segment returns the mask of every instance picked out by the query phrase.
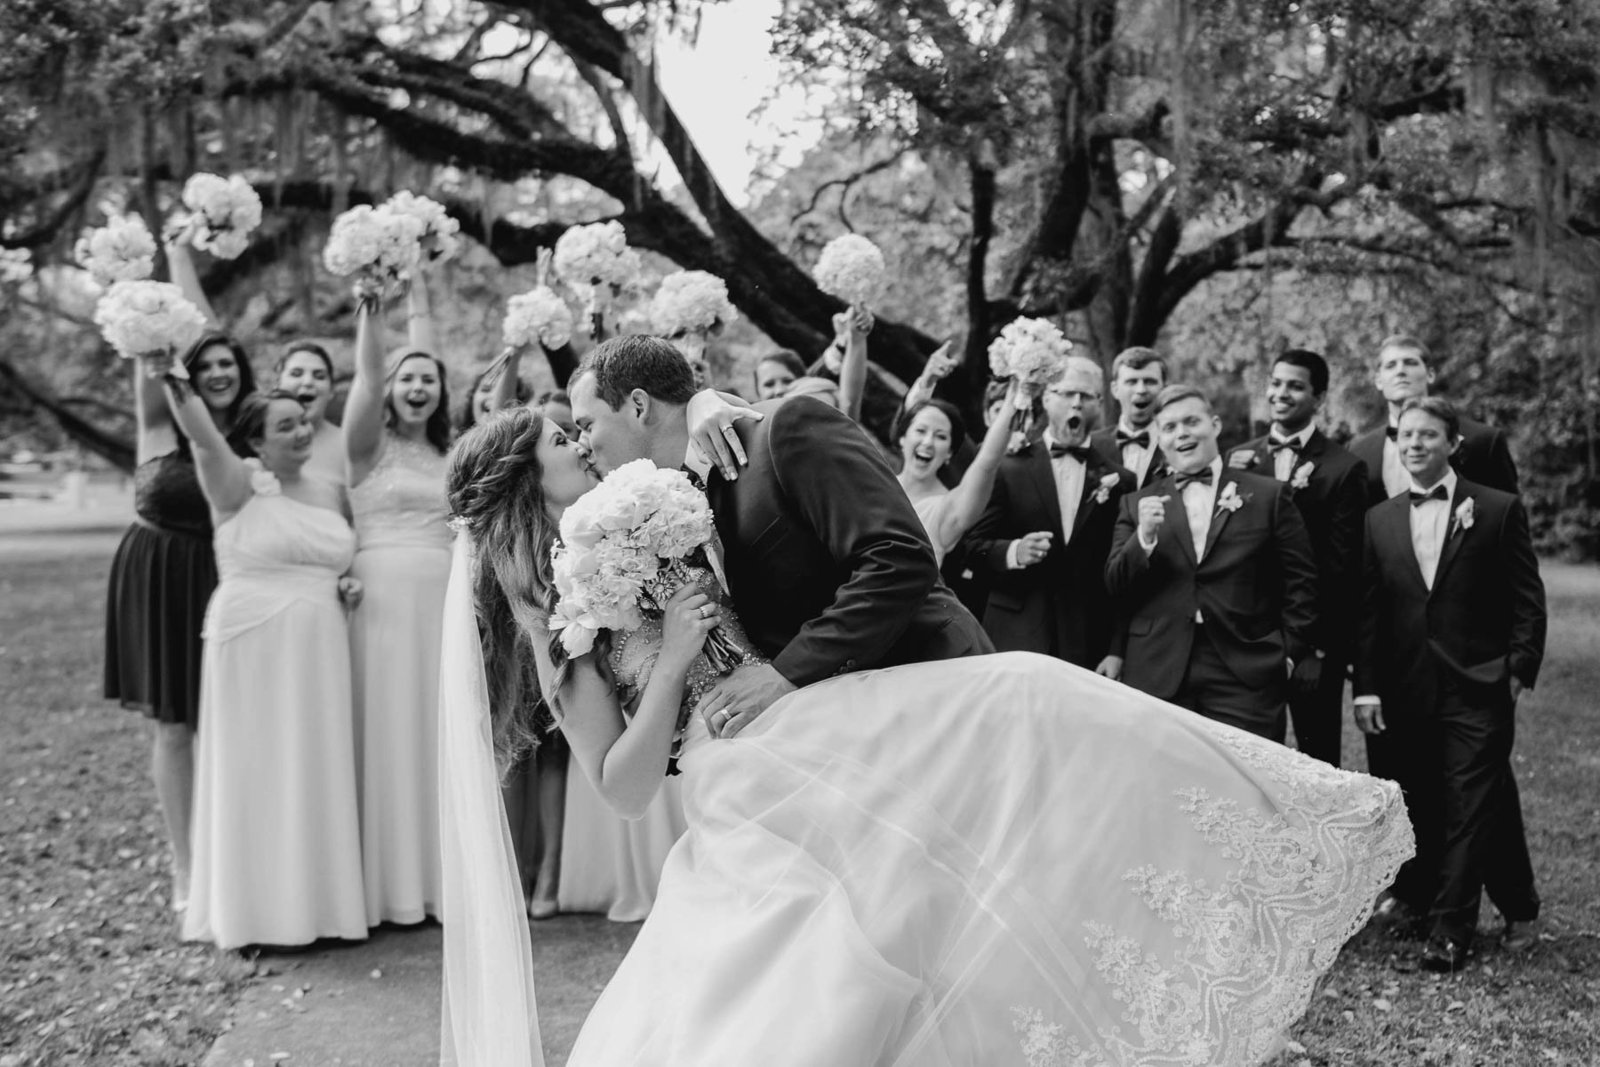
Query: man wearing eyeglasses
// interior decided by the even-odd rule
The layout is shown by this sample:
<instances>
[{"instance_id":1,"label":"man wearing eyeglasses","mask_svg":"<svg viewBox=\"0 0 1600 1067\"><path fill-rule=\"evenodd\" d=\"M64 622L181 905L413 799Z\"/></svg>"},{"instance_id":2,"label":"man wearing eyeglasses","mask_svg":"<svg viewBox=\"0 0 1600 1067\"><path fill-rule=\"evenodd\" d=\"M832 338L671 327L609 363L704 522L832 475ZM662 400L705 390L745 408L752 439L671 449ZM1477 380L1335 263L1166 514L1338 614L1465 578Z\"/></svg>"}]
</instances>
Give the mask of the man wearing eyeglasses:
<instances>
[{"instance_id":1,"label":"man wearing eyeglasses","mask_svg":"<svg viewBox=\"0 0 1600 1067\"><path fill-rule=\"evenodd\" d=\"M1073 356L1063 377L1044 392L1043 403L1048 423L1042 439L1002 460L990 502L969 537L972 553L994 577L983 622L998 650L1023 650L1052 655L1115 678L1121 670L1120 649L1111 645L1115 631L1103 576L1112 530L1123 494L1134 491L1134 475L1089 448L1089 436L1100 417L1104 375L1094 360Z\"/></svg>"}]
</instances>

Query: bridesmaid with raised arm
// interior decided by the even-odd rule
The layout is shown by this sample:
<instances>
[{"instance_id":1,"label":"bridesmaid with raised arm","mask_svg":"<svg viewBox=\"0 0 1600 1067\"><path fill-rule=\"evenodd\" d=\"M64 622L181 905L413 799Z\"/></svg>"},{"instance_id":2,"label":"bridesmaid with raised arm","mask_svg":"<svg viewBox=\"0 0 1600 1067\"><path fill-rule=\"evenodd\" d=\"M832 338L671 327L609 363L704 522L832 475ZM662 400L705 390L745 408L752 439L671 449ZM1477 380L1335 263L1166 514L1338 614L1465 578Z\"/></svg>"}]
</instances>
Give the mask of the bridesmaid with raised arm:
<instances>
[{"instance_id":1,"label":"bridesmaid with raised arm","mask_svg":"<svg viewBox=\"0 0 1600 1067\"><path fill-rule=\"evenodd\" d=\"M293 395L278 391L246 397L238 412L236 437L260 458L237 457L188 381L166 374L167 403L178 426L192 441L199 481L210 508L220 580L207 611L193 826L194 872L182 936L231 948L254 944L299 946L324 937L364 939L352 732L347 714L351 678L341 597L356 592L340 580L355 547L338 486L304 473L313 435L305 409Z\"/></svg>"},{"instance_id":2,"label":"bridesmaid with raised arm","mask_svg":"<svg viewBox=\"0 0 1600 1067\"><path fill-rule=\"evenodd\" d=\"M321 345L309 340L292 342L274 367L277 388L295 395L305 407L314 431L311 456L306 465L306 472L342 486L346 483L344 446L340 428L327 419L327 411L334 394L335 374L332 358Z\"/></svg>"},{"instance_id":3,"label":"bridesmaid with raised arm","mask_svg":"<svg viewBox=\"0 0 1600 1067\"><path fill-rule=\"evenodd\" d=\"M217 580L210 516L199 484L189 437L175 425L158 384L134 364L134 388L136 420L135 518L116 551L108 581L105 641L104 696L153 720L152 775L172 854L172 908L180 913L188 904L191 868L190 830L194 781L194 739L199 719L203 617ZM254 389L252 369L240 345L219 331L204 335L181 360L212 425L224 436L234 429L242 399ZM185 290L197 292L185 249L169 249L169 264L180 282L186 267L191 283ZM199 306L213 324L216 320L202 301Z\"/></svg>"},{"instance_id":4,"label":"bridesmaid with raised arm","mask_svg":"<svg viewBox=\"0 0 1600 1067\"><path fill-rule=\"evenodd\" d=\"M939 477L965 438L964 422L955 406L938 399L924 399L906 410L901 420L899 439L903 468L898 478L923 524L941 567L947 554L976 523L993 493L996 475L1011 435L1011 423L1019 391L1014 382L1008 389L995 418L991 422L976 456L956 487L948 490Z\"/></svg>"},{"instance_id":5,"label":"bridesmaid with raised arm","mask_svg":"<svg viewBox=\"0 0 1600 1067\"><path fill-rule=\"evenodd\" d=\"M350 495L358 544L352 574L363 584L364 600L350 627L361 809L361 851L368 923L415 923L440 914L440 847L438 835L437 700L443 599L451 561L444 480L451 430L445 367L434 354L426 278L418 271L410 287L411 343L385 361L377 297L368 291L360 296L354 381L346 404L343 430Z\"/></svg>"}]
</instances>

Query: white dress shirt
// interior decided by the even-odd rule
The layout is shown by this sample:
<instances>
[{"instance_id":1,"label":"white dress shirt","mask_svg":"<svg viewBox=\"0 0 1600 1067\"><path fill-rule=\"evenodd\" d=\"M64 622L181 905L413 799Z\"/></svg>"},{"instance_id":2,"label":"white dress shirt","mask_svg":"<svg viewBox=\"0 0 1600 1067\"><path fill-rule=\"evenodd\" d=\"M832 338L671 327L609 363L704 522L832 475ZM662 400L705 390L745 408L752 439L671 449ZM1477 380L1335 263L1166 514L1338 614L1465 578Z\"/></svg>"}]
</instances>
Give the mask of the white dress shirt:
<instances>
[{"instance_id":1,"label":"white dress shirt","mask_svg":"<svg viewBox=\"0 0 1600 1067\"><path fill-rule=\"evenodd\" d=\"M1281 440L1293 442L1296 446L1294 450L1282 449L1272 453L1275 478L1281 482L1289 482L1293 477L1294 471L1299 464L1300 457L1315 430L1315 424L1308 423L1299 433L1282 435L1274 434L1270 436L1279 436Z\"/></svg>"},{"instance_id":2,"label":"white dress shirt","mask_svg":"<svg viewBox=\"0 0 1600 1067\"><path fill-rule=\"evenodd\" d=\"M1410 507L1410 529L1413 548L1426 585L1432 591L1442 550L1448 532L1451 506L1454 501L1458 479L1454 470L1447 467L1446 473L1439 483L1445 487L1447 495L1446 500L1428 500ZM1408 482L1407 492L1427 493L1434 487L1417 486L1415 482Z\"/></svg>"},{"instance_id":3,"label":"white dress shirt","mask_svg":"<svg viewBox=\"0 0 1600 1067\"><path fill-rule=\"evenodd\" d=\"M1135 475L1136 485L1143 487L1155 453L1156 445L1153 425L1148 425L1142 431L1119 421L1116 432L1131 435L1145 433L1149 439L1149 447L1142 447L1137 444L1126 444L1121 447L1122 465Z\"/></svg>"}]
</instances>

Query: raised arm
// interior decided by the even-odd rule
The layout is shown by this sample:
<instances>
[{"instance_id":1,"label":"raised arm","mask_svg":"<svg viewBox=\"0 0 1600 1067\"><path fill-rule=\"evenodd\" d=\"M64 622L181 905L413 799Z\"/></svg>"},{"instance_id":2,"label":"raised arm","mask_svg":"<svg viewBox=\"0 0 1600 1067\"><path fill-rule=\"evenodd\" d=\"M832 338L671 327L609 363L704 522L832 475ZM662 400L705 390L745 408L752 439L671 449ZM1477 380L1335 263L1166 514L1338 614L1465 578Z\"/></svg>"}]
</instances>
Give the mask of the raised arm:
<instances>
[{"instance_id":1,"label":"raised arm","mask_svg":"<svg viewBox=\"0 0 1600 1067\"><path fill-rule=\"evenodd\" d=\"M432 310L431 294L426 272L419 268L413 273L408 292L408 343L411 348L442 358L437 346L437 332Z\"/></svg>"},{"instance_id":2,"label":"raised arm","mask_svg":"<svg viewBox=\"0 0 1600 1067\"><path fill-rule=\"evenodd\" d=\"M1002 406L989 426L976 456L958 485L952 491L952 499L944 518L944 528L941 532L941 544L952 544L973 528L992 498L996 476L1010 438L1012 417L1016 409L1017 383L1013 382L1007 393Z\"/></svg>"},{"instance_id":3,"label":"raised arm","mask_svg":"<svg viewBox=\"0 0 1600 1067\"><path fill-rule=\"evenodd\" d=\"M843 359L839 374L841 411L853 421L859 422L866 382L868 355L867 337L873 326L873 316L864 308L852 307L847 313L846 340Z\"/></svg>"},{"instance_id":4,"label":"raised arm","mask_svg":"<svg viewBox=\"0 0 1600 1067\"><path fill-rule=\"evenodd\" d=\"M184 296L198 308L211 326L216 329L221 330L220 321L202 289L187 240L178 240L165 243L165 248L171 280L183 291Z\"/></svg>"},{"instance_id":5,"label":"raised arm","mask_svg":"<svg viewBox=\"0 0 1600 1067\"><path fill-rule=\"evenodd\" d=\"M163 381L165 398L174 422L190 441L201 487L215 515L220 519L232 514L242 507L251 494L248 469L243 460L234 453L206 406L186 380L169 375Z\"/></svg>"},{"instance_id":6,"label":"raised arm","mask_svg":"<svg viewBox=\"0 0 1600 1067\"><path fill-rule=\"evenodd\" d=\"M508 346L498 361L500 365L497 373L492 365L486 373L499 375L493 379L494 388L490 401L490 413L501 411L514 405L517 399L518 386L520 381L520 363L522 348L515 346Z\"/></svg>"},{"instance_id":7,"label":"raised arm","mask_svg":"<svg viewBox=\"0 0 1600 1067\"><path fill-rule=\"evenodd\" d=\"M342 430L345 449L348 484L353 488L367 476L381 453L384 429L384 361L381 319L376 299L361 299L357 309L358 325L355 358L355 373L345 407Z\"/></svg>"},{"instance_id":8,"label":"raised arm","mask_svg":"<svg viewBox=\"0 0 1600 1067\"><path fill-rule=\"evenodd\" d=\"M903 401L902 410L908 411L924 401L932 398L940 381L949 374L955 364L955 357L951 354L953 345L951 341L946 341L929 356L920 375L908 388Z\"/></svg>"}]
</instances>

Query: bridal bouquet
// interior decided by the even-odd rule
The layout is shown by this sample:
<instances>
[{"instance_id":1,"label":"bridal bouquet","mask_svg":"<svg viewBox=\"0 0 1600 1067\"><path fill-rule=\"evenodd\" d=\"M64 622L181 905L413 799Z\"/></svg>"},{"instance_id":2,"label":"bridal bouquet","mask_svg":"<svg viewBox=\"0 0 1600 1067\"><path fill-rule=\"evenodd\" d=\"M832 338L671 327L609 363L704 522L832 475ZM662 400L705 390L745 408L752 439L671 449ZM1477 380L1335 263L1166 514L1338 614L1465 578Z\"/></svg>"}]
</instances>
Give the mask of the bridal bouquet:
<instances>
[{"instance_id":1,"label":"bridal bouquet","mask_svg":"<svg viewBox=\"0 0 1600 1067\"><path fill-rule=\"evenodd\" d=\"M19 284L28 280L32 275L31 253L27 248L0 249L0 282Z\"/></svg>"},{"instance_id":2,"label":"bridal bouquet","mask_svg":"<svg viewBox=\"0 0 1600 1067\"><path fill-rule=\"evenodd\" d=\"M600 630L631 631L641 626L646 612L659 615L678 590L695 582L691 562L711 542L714 532L712 512L706 499L682 470L659 468L646 458L619 467L565 511L560 524L561 538L553 557L554 584L560 597L549 622L570 657L589 653ZM718 629L709 634L705 649L707 658L718 673L730 671L743 660L743 653Z\"/></svg>"},{"instance_id":3,"label":"bridal bouquet","mask_svg":"<svg viewBox=\"0 0 1600 1067\"><path fill-rule=\"evenodd\" d=\"M74 255L80 266L89 271L95 282L105 288L121 281L137 281L149 278L153 271L157 244L144 222L137 214L110 217L106 226L89 231L75 244Z\"/></svg>"},{"instance_id":4,"label":"bridal bouquet","mask_svg":"<svg viewBox=\"0 0 1600 1067\"><path fill-rule=\"evenodd\" d=\"M430 263L441 262L454 258L460 250L460 223L447 213L443 205L427 197L414 194L408 191L399 191L381 206L387 211L416 219L421 225L421 258Z\"/></svg>"},{"instance_id":5,"label":"bridal bouquet","mask_svg":"<svg viewBox=\"0 0 1600 1067\"><path fill-rule=\"evenodd\" d=\"M1013 430L1023 430L1032 416L1031 401L1039 396L1049 384L1061 378L1066 369L1066 360L1072 349L1072 344L1055 325L1044 319L1026 318L1014 320L1004 327L989 349L990 366L995 377L1015 379L1031 403L1019 404L1013 419Z\"/></svg>"},{"instance_id":6,"label":"bridal bouquet","mask_svg":"<svg viewBox=\"0 0 1600 1067\"><path fill-rule=\"evenodd\" d=\"M503 326L503 337L505 345L515 348L530 346L536 341L545 348L556 349L569 343L574 329L574 317L566 302L548 286L540 284L530 291L509 298Z\"/></svg>"},{"instance_id":7,"label":"bridal bouquet","mask_svg":"<svg viewBox=\"0 0 1600 1067\"><path fill-rule=\"evenodd\" d=\"M201 173L191 177L185 185L182 195L183 204L189 209L190 237L195 247L224 259L234 259L247 248L249 235L262 221L262 205L258 195L248 181L237 175L225 179L215 174Z\"/></svg>"},{"instance_id":8,"label":"bridal bouquet","mask_svg":"<svg viewBox=\"0 0 1600 1067\"><path fill-rule=\"evenodd\" d=\"M824 247L814 272L817 284L826 293L835 296L853 306L871 307L881 298L884 289L886 268L883 254L872 241L857 234L846 234L832 240Z\"/></svg>"},{"instance_id":9,"label":"bridal bouquet","mask_svg":"<svg viewBox=\"0 0 1600 1067\"><path fill-rule=\"evenodd\" d=\"M669 338L682 335L714 333L737 318L737 312L729 300L727 284L720 278L706 271L677 271L664 279L651 302L649 319L656 333Z\"/></svg>"},{"instance_id":10,"label":"bridal bouquet","mask_svg":"<svg viewBox=\"0 0 1600 1067\"><path fill-rule=\"evenodd\" d=\"M358 284L382 288L407 280L420 262L425 225L417 216L393 210L386 205L376 207L361 205L348 210L335 219L324 253L324 262L328 270L338 276L358 275Z\"/></svg>"},{"instance_id":11,"label":"bridal bouquet","mask_svg":"<svg viewBox=\"0 0 1600 1067\"><path fill-rule=\"evenodd\" d=\"M206 320L198 308L186 298L178 285L145 280L117 281L97 304L94 319L105 338L124 359L134 359L184 351L197 342L206 328ZM166 370L152 363L148 369L153 376Z\"/></svg>"},{"instance_id":12,"label":"bridal bouquet","mask_svg":"<svg viewBox=\"0 0 1600 1067\"><path fill-rule=\"evenodd\" d=\"M553 265L558 276L575 289L601 291L609 286L613 293L636 288L642 265L639 253L628 247L623 226L614 221L572 227L564 232L555 244Z\"/></svg>"}]
</instances>

